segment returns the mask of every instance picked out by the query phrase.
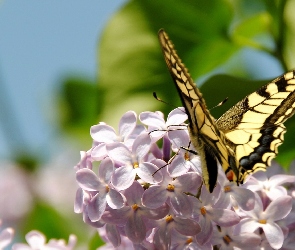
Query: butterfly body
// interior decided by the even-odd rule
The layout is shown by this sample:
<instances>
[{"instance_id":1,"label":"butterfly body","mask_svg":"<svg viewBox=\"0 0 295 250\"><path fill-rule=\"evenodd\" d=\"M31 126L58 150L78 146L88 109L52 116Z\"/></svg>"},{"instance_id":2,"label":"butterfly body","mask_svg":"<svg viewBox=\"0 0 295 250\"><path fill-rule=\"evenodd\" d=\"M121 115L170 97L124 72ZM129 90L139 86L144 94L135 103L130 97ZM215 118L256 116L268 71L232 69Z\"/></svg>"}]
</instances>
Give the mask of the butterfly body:
<instances>
[{"instance_id":1,"label":"butterfly body","mask_svg":"<svg viewBox=\"0 0 295 250\"><path fill-rule=\"evenodd\" d=\"M185 66L177 54L172 43L164 30L159 30L159 37L165 60L188 116L189 124L189 133L191 141L201 159L201 164L204 184L211 193L216 185L218 169L217 161L219 162L228 176L232 176L232 180L241 183L250 174L259 170L265 170L277 153L277 147L283 143L283 136L286 130L283 122L294 114L295 110L295 77L293 71L289 72L266 85L246 97L231 108L217 120L213 118L206 106L205 101L201 93L194 83Z\"/></svg>"}]
</instances>

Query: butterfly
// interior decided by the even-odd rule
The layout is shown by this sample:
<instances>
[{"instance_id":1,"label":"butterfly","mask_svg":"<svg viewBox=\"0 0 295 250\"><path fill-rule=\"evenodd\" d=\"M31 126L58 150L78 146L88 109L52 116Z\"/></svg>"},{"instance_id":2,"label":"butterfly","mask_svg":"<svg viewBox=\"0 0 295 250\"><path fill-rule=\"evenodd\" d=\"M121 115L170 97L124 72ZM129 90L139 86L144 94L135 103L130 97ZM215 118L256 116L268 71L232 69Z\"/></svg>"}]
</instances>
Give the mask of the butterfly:
<instances>
[{"instance_id":1,"label":"butterfly","mask_svg":"<svg viewBox=\"0 0 295 250\"><path fill-rule=\"evenodd\" d=\"M188 71L177 54L173 44L165 31L161 29L158 34L164 57L167 65L187 114L189 123L188 128L191 142L200 157L203 178L203 182L209 191L212 193L217 181L219 161L229 180L234 181L238 184L243 182L248 175L257 171L266 169L271 164L271 160L278 154L278 148L283 142L286 129L283 123L295 113L295 71L288 72L272 81L255 92L247 96L232 107L217 120L212 116L206 106L205 101L200 91L195 84Z\"/></svg>"}]
</instances>

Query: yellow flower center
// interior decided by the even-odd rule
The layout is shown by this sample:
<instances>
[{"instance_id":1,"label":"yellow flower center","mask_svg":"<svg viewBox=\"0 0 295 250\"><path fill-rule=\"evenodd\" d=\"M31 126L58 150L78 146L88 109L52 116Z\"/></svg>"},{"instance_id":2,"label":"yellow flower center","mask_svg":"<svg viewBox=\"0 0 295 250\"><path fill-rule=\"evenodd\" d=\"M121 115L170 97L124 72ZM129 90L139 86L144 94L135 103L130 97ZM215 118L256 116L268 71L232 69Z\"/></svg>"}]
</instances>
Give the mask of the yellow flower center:
<instances>
[{"instance_id":1,"label":"yellow flower center","mask_svg":"<svg viewBox=\"0 0 295 250\"><path fill-rule=\"evenodd\" d=\"M204 207L203 206L200 210L202 215L205 215L206 213L206 208Z\"/></svg>"},{"instance_id":2,"label":"yellow flower center","mask_svg":"<svg viewBox=\"0 0 295 250\"><path fill-rule=\"evenodd\" d=\"M165 218L166 222L168 223L172 221L173 221L173 219L172 215L167 215Z\"/></svg>"},{"instance_id":3,"label":"yellow flower center","mask_svg":"<svg viewBox=\"0 0 295 250\"><path fill-rule=\"evenodd\" d=\"M189 238L186 240L186 244L189 244L193 242L192 238Z\"/></svg>"},{"instance_id":4,"label":"yellow flower center","mask_svg":"<svg viewBox=\"0 0 295 250\"><path fill-rule=\"evenodd\" d=\"M185 152L184 157L185 160L188 161L190 160L189 153L187 152Z\"/></svg>"},{"instance_id":5,"label":"yellow flower center","mask_svg":"<svg viewBox=\"0 0 295 250\"><path fill-rule=\"evenodd\" d=\"M228 235L227 236L226 234L223 238L224 242L228 244L233 241L232 240Z\"/></svg>"},{"instance_id":6,"label":"yellow flower center","mask_svg":"<svg viewBox=\"0 0 295 250\"><path fill-rule=\"evenodd\" d=\"M174 185L170 184L168 184L166 189L169 191L172 191L170 192L174 191Z\"/></svg>"},{"instance_id":7,"label":"yellow flower center","mask_svg":"<svg viewBox=\"0 0 295 250\"><path fill-rule=\"evenodd\" d=\"M132 207L132 208L135 212L139 207L137 204L133 204Z\"/></svg>"},{"instance_id":8,"label":"yellow flower center","mask_svg":"<svg viewBox=\"0 0 295 250\"><path fill-rule=\"evenodd\" d=\"M227 193L225 192L230 192L231 191L231 187L229 186L224 186L224 192Z\"/></svg>"}]
</instances>

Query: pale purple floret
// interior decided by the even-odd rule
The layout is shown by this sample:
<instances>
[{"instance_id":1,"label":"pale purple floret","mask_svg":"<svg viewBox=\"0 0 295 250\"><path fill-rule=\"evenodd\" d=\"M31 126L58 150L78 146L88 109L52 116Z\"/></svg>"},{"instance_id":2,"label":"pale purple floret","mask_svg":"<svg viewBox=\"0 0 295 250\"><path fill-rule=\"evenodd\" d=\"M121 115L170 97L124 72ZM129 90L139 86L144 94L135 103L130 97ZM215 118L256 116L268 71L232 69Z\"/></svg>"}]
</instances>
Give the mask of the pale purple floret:
<instances>
[{"instance_id":1,"label":"pale purple floret","mask_svg":"<svg viewBox=\"0 0 295 250\"><path fill-rule=\"evenodd\" d=\"M25 237L28 244L19 243L15 243L12 247L13 250L34 250L41 249L68 250L73 250L76 244L77 239L75 235L70 235L69 239L68 244L63 240L50 239L48 243L46 243L46 238L41 232L34 230L27 233Z\"/></svg>"},{"instance_id":2,"label":"pale purple floret","mask_svg":"<svg viewBox=\"0 0 295 250\"><path fill-rule=\"evenodd\" d=\"M190 147L190 141L189 137L188 132L187 130L173 130L168 132L168 137L171 143L171 147L173 151L177 152L177 156L173 159L168 170L168 171L172 177L176 177L185 173L190 170L198 173L201 175L200 161L200 157L195 153L191 153L196 151L195 150L191 145ZM190 152L185 149L189 148Z\"/></svg>"},{"instance_id":3,"label":"pale purple floret","mask_svg":"<svg viewBox=\"0 0 295 250\"><path fill-rule=\"evenodd\" d=\"M261 228L263 229L265 236L269 243L274 249L278 249L282 246L284 239L284 234L281 228L276 222L286 217L290 212L292 208L292 198L286 195L278 198L270 203L264 211L265 204L262 201L259 195L255 192L255 205L253 210L249 211L243 211L247 216L246 218L242 219L238 226L239 226L241 232L254 232L256 229Z\"/></svg>"},{"instance_id":4,"label":"pale purple floret","mask_svg":"<svg viewBox=\"0 0 295 250\"><path fill-rule=\"evenodd\" d=\"M139 120L144 124L148 126L148 131L152 133L151 134L152 138L154 139L153 142L158 140L164 136L169 130L178 129L183 129L187 127L183 126L178 126L183 124L183 122L187 120L187 116L185 112L183 107L181 107L173 110L169 113L167 118L167 122L165 122L163 113L158 111L156 112L142 112L139 116Z\"/></svg>"},{"instance_id":5,"label":"pale purple floret","mask_svg":"<svg viewBox=\"0 0 295 250\"><path fill-rule=\"evenodd\" d=\"M174 209L181 215L189 216L192 212L192 204L189 199L185 192L196 194L197 190L201 184L201 177L196 173L188 173L178 177L179 178L174 179L167 173L167 169L163 168L161 172L163 173L163 180L158 184L152 186L145 191L142 199L143 203L146 207L152 208L156 208L162 206L165 202L169 202Z\"/></svg>"},{"instance_id":6,"label":"pale purple floret","mask_svg":"<svg viewBox=\"0 0 295 250\"><path fill-rule=\"evenodd\" d=\"M262 191L272 200L274 200L282 196L287 195L287 190L281 185L288 183L294 183L295 181L295 176L283 174L279 174L272 176L268 177L267 172L258 171L251 176L250 176L244 186L253 191Z\"/></svg>"},{"instance_id":7,"label":"pale purple floret","mask_svg":"<svg viewBox=\"0 0 295 250\"><path fill-rule=\"evenodd\" d=\"M131 249L133 248L133 244L131 240L124 236L120 236L118 231L112 233L116 236L114 237L111 236L113 235L108 235L107 231L104 227L99 229L98 230L99 234L102 238L103 240L107 242L106 244L96 249L99 250L113 250L114 248L117 250L122 250Z\"/></svg>"},{"instance_id":8,"label":"pale purple floret","mask_svg":"<svg viewBox=\"0 0 295 250\"><path fill-rule=\"evenodd\" d=\"M240 221L240 217L233 211L228 209L218 208L214 206L218 200L220 195L220 191L221 187L218 183L214 190L211 195L203 184L201 191L200 202L194 201L194 211L193 216L197 219L202 230L201 233L196 236L198 243L202 245L209 241L212 236L213 232L213 226L216 224L220 226L227 227L235 225Z\"/></svg>"},{"instance_id":9,"label":"pale purple floret","mask_svg":"<svg viewBox=\"0 0 295 250\"><path fill-rule=\"evenodd\" d=\"M197 241L195 236L186 236L179 233L174 230L172 233L171 237L172 239L171 248L169 249L174 250L212 250L212 244L209 242L202 245L200 245Z\"/></svg>"},{"instance_id":10,"label":"pale purple floret","mask_svg":"<svg viewBox=\"0 0 295 250\"><path fill-rule=\"evenodd\" d=\"M119 134L117 135L116 131L110 126L104 123L101 123L97 125L91 126L90 133L94 141L93 144L93 148L91 154L94 160L99 161L106 157L107 153L105 146L109 143L116 142L123 142L129 148L131 148L135 138L144 131L144 126L136 125L137 119L136 113L133 111L129 111L124 114L120 120L119 127Z\"/></svg>"},{"instance_id":11,"label":"pale purple floret","mask_svg":"<svg viewBox=\"0 0 295 250\"><path fill-rule=\"evenodd\" d=\"M5 228L0 231L0 249L3 249L9 245L12 241L14 234L14 230L11 228ZM0 226L2 222L1 221L0 219Z\"/></svg>"},{"instance_id":12,"label":"pale purple floret","mask_svg":"<svg viewBox=\"0 0 295 250\"><path fill-rule=\"evenodd\" d=\"M132 185L127 189L123 192L126 198L126 206L120 209L109 209L109 223L118 223L118 220L122 222L119 223L125 223L125 232L127 237L134 243L139 243L143 241L146 237L147 229L145 223L146 219L151 219L156 220L164 217L169 211L169 207L165 203L160 207L156 209L150 209L143 206L141 201L144 190L140 184L135 180Z\"/></svg>"},{"instance_id":13,"label":"pale purple floret","mask_svg":"<svg viewBox=\"0 0 295 250\"><path fill-rule=\"evenodd\" d=\"M229 181L228 180L223 172L219 170L218 181L221 187L222 187L220 196L218 201L215 205L215 207L224 208L230 208L235 206L236 202L240 208L247 211L251 210L254 208L255 200L254 193L250 190L247 189L242 186L238 186L234 183Z\"/></svg>"},{"instance_id":14,"label":"pale purple floret","mask_svg":"<svg viewBox=\"0 0 295 250\"><path fill-rule=\"evenodd\" d=\"M90 134L94 141L100 143L122 142L126 142L128 144L126 141L128 140L128 136L132 133L136 126L137 118L136 113L133 111L129 111L124 114L120 120L119 125L119 131L118 136L115 130L110 126L102 123L97 125L92 126L90 130Z\"/></svg>"},{"instance_id":15,"label":"pale purple floret","mask_svg":"<svg viewBox=\"0 0 295 250\"><path fill-rule=\"evenodd\" d=\"M87 168L92 169L92 165L93 159L91 157L91 150L87 150L89 151L80 151L80 158L81 158L79 163L74 167L76 171L83 168Z\"/></svg>"},{"instance_id":16,"label":"pale purple floret","mask_svg":"<svg viewBox=\"0 0 295 250\"><path fill-rule=\"evenodd\" d=\"M92 196L87 206L88 215L91 221L98 221L101 217L105 210L107 203L111 208L116 209L121 208L124 204L124 199L122 195L118 191L113 188L111 183L110 183L112 175L114 171L113 163L111 159L107 158L102 161L98 170L98 177L91 169L82 169L76 172L76 177L77 181L80 186L84 191L88 192L92 192L91 195Z\"/></svg>"},{"instance_id":17,"label":"pale purple floret","mask_svg":"<svg viewBox=\"0 0 295 250\"><path fill-rule=\"evenodd\" d=\"M145 161L145 157L148 153L151 145L151 141L150 137L148 133L143 133L136 138L132 146L132 150L130 150L123 144L118 142L107 144L106 148L111 159L121 167L116 169L112 177L112 182L115 187L120 190L124 190L131 186L137 174L144 182L153 184L161 181L162 177L160 172L155 172L159 169L154 164Z\"/></svg>"},{"instance_id":18,"label":"pale purple floret","mask_svg":"<svg viewBox=\"0 0 295 250\"><path fill-rule=\"evenodd\" d=\"M218 246L220 250L227 250L236 249L249 250L256 249L259 245L261 241L261 237L255 233L251 233L247 232L245 233L235 234L234 229L234 227L215 227L213 236L211 240L212 244Z\"/></svg>"},{"instance_id":19,"label":"pale purple floret","mask_svg":"<svg viewBox=\"0 0 295 250\"><path fill-rule=\"evenodd\" d=\"M78 188L76 192L75 200L74 205L74 212L77 213L82 213L84 210L84 205L88 202L85 200L89 200L89 196L86 192L86 195L84 193L83 190L84 189ZM87 196L87 198L85 197L85 196Z\"/></svg>"},{"instance_id":20,"label":"pale purple floret","mask_svg":"<svg viewBox=\"0 0 295 250\"><path fill-rule=\"evenodd\" d=\"M174 230L183 235L188 236L193 236L197 234L201 231L201 229L199 225L196 221L182 217L177 216L171 209L169 213L165 218L155 221L154 221L153 225L155 228L155 233L153 237L153 242L156 250L157 249L170 249L171 243L171 236L174 231Z\"/></svg>"}]
</instances>

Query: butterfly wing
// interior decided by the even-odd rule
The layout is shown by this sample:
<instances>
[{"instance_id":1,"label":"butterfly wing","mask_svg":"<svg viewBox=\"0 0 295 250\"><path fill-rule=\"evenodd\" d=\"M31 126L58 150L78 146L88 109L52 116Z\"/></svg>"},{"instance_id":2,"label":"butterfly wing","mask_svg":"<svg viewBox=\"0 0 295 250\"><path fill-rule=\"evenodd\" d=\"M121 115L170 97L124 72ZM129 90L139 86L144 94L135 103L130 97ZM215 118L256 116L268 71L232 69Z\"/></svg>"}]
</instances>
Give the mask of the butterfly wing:
<instances>
[{"instance_id":1,"label":"butterfly wing","mask_svg":"<svg viewBox=\"0 0 295 250\"><path fill-rule=\"evenodd\" d=\"M217 180L218 169L216 159L220 162L225 171L229 171L229 162L235 162L229 151L224 142L225 141L224 136L216 127L214 119L210 114L207 108L204 100L199 90L195 85L186 68L177 54L172 43L164 30L159 30L159 38L166 63L177 88L180 97L187 114L188 115L190 140L200 156L203 176L203 180L208 190L212 193Z\"/></svg>"},{"instance_id":2,"label":"butterfly wing","mask_svg":"<svg viewBox=\"0 0 295 250\"><path fill-rule=\"evenodd\" d=\"M225 135L228 145L232 148L235 153L239 174L237 182L242 182L250 174L259 170L264 170L271 164L271 160L278 154L278 146L282 144L284 139L284 134L286 130L283 124L286 120L294 114L295 110L295 71L291 71L277 78L270 83L260 88L260 89L246 97L231 108L216 121L217 128L222 131Z\"/></svg>"}]
</instances>

